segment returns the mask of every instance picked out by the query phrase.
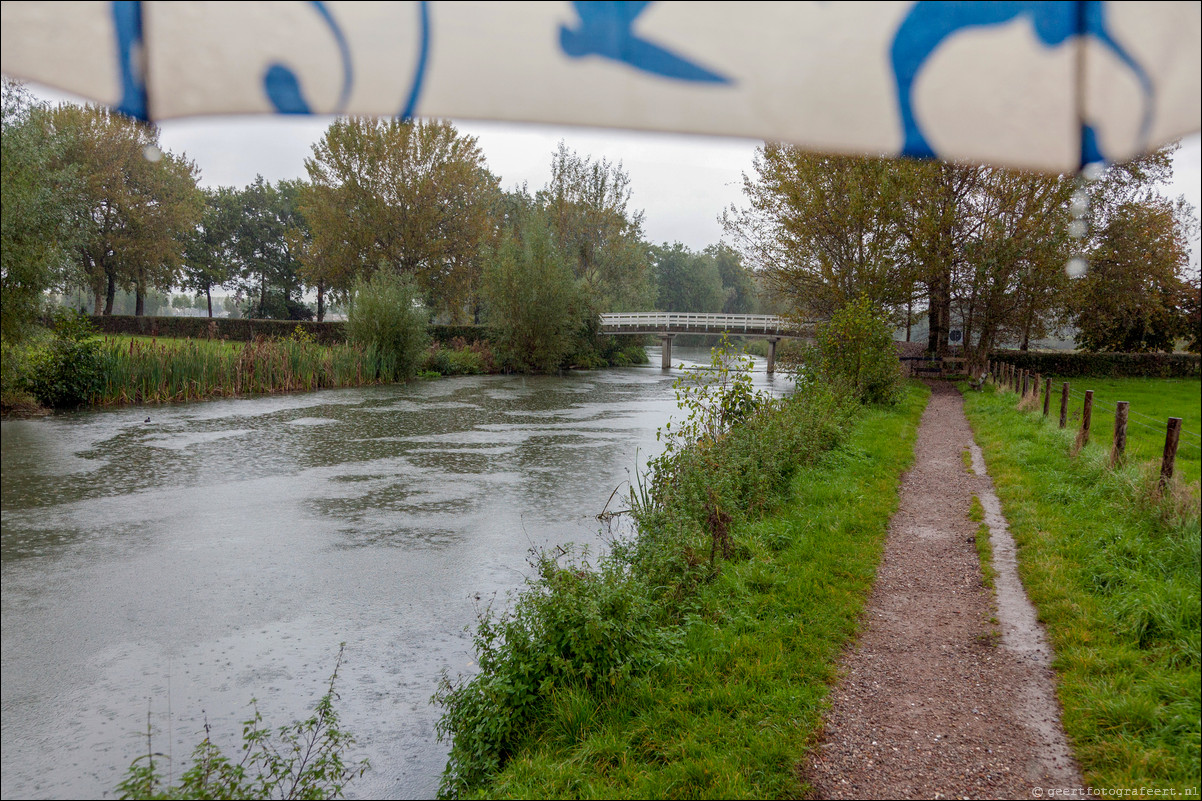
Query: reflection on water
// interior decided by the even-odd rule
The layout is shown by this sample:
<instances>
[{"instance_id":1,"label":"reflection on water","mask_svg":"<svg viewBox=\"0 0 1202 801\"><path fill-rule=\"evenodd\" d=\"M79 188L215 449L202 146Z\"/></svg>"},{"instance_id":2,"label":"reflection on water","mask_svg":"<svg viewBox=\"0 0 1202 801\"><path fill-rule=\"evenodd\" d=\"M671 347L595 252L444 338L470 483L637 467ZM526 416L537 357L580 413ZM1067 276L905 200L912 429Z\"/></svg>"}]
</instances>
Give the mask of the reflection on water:
<instances>
[{"instance_id":1,"label":"reflection on water","mask_svg":"<svg viewBox=\"0 0 1202 801\"><path fill-rule=\"evenodd\" d=\"M470 626L477 606L522 585L529 548L568 541L600 546L596 514L636 465L657 451L655 432L675 409L670 376L648 367L549 377L468 377L383 387L174 406L83 412L2 424L3 720L3 796L92 797L112 790L143 743L148 708L156 728L155 746L182 763L197 741L206 716L219 743L235 747L253 696L269 724L280 725L306 713L323 690L341 641L347 643L339 706L345 728L357 735L374 768L349 788L358 797L429 797L435 791L447 749L433 737L438 710L429 703L441 671L471 672Z\"/></svg>"}]
</instances>

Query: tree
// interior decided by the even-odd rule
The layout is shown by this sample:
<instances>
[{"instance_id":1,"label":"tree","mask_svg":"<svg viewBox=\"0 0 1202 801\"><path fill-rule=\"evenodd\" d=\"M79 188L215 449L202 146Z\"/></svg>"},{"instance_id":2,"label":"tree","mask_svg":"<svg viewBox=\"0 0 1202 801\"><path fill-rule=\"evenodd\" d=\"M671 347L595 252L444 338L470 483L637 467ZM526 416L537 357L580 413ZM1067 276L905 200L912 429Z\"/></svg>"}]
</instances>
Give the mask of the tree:
<instances>
[{"instance_id":1,"label":"tree","mask_svg":"<svg viewBox=\"0 0 1202 801\"><path fill-rule=\"evenodd\" d=\"M754 276L744 265L741 255L727 244L721 242L704 248L704 254L712 259L718 271L725 297L721 311L730 314L744 314L753 313L759 305L758 293Z\"/></svg>"},{"instance_id":2,"label":"tree","mask_svg":"<svg viewBox=\"0 0 1202 801\"><path fill-rule=\"evenodd\" d=\"M21 339L38 316L44 291L58 284L63 284L70 271L71 256L78 244L79 232L75 225L80 209L77 170L64 160L65 141L55 135L47 117L45 107L35 104L29 94L20 84L4 79L2 89L3 116L0 125L0 205L3 209L0 231L0 336L7 340Z\"/></svg>"},{"instance_id":3,"label":"tree","mask_svg":"<svg viewBox=\"0 0 1202 801\"><path fill-rule=\"evenodd\" d=\"M231 188L203 189L205 203L200 219L186 239L181 286L203 296L208 317L213 318L212 289L226 285L232 280L235 267L233 251L234 234L238 224L238 193Z\"/></svg>"},{"instance_id":4,"label":"tree","mask_svg":"<svg viewBox=\"0 0 1202 801\"><path fill-rule=\"evenodd\" d=\"M233 229L232 253L238 269L232 284L249 298L247 317L271 319L311 319L313 313L300 301L303 291L297 242L302 239L304 222L297 209L299 187L294 183L282 181L274 186L259 176L236 196L236 222Z\"/></svg>"},{"instance_id":5,"label":"tree","mask_svg":"<svg viewBox=\"0 0 1202 801\"><path fill-rule=\"evenodd\" d=\"M312 244L306 256L306 280L344 291L358 277L382 268L413 277L431 307L456 322L470 317L479 290L482 246L493 233L490 211L499 186L496 178L489 173L475 138L462 135L447 121L408 121L355 118L333 121L305 164L312 184L301 191L300 209L312 228Z\"/></svg>"},{"instance_id":6,"label":"tree","mask_svg":"<svg viewBox=\"0 0 1202 801\"><path fill-rule=\"evenodd\" d=\"M913 279L902 253L906 241L898 217L905 189L912 183L910 163L811 153L790 145L766 142L757 152L754 162L755 178L744 175L744 191L750 205L742 210L731 207L723 216L724 226L754 269L763 270L779 292L789 298L801 316L829 317L835 310L863 295L875 309L894 315L906 302Z\"/></svg>"},{"instance_id":7,"label":"tree","mask_svg":"<svg viewBox=\"0 0 1202 801\"><path fill-rule=\"evenodd\" d=\"M135 314L142 314L145 295L152 288L166 289L175 284L186 237L201 214L203 198L196 186L197 169L192 162L159 149L157 128L100 107L64 104L48 113L52 125L67 141L63 162L79 165L84 210L80 222L84 239L75 256L94 293L95 313L100 313L102 294L104 314L112 314L115 292L119 286L135 293Z\"/></svg>"},{"instance_id":8,"label":"tree","mask_svg":"<svg viewBox=\"0 0 1202 801\"><path fill-rule=\"evenodd\" d=\"M656 308L663 311L704 313L721 312L726 299L726 295L715 259L709 255L693 253L679 241L670 246L666 243L651 248L651 257L657 290Z\"/></svg>"},{"instance_id":9,"label":"tree","mask_svg":"<svg viewBox=\"0 0 1202 801\"><path fill-rule=\"evenodd\" d=\"M550 372L560 367L567 355L573 351L588 308L582 301L577 283L559 247L545 210L533 208L515 215L494 256L489 260L484 272L484 292L486 319L493 330L498 355L507 367L525 372Z\"/></svg>"},{"instance_id":10,"label":"tree","mask_svg":"<svg viewBox=\"0 0 1202 801\"><path fill-rule=\"evenodd\" d=\"M1021 349L1026 350L1032 338L1040 338L1053 328L1063 309L1068 280L1063 268L1070 254L1068 206L1074 183L1068 176L1051 176L998 169L979 169L975 175L975 189L964 201L962 213L970 219L967 227L974 235L963 247L963 257L954 259L950 298L964 332L963 341L968 356L980 363L999 340L1019 341Z\"/></svg>"},{"instance_id":11,"label":"tree","mask_svg":"<svg viewBox=\"0 0 1202 801\"><path fill-rule=\"evenodd\" d=\"M581 286L586 301L598 312L636 311L650 308L654 301L654 289L650 280L647 249L642 239L643 212L630 210L631 193L630 180L622 165L580 156L561 142L552 157L550 182L535 198L547 210L558 247Z\"/></svg>"},{"instance_id":12,"label":"tree","mask_svg":"<svg viewBox=\"0 0 1202 801\"><path fill-rule=\"evenodd\" d=\"M1172 352L1178 337L1190 337L1189 322L1195 290L1183 275L1189 261L1188 234L1197 224L1187 204L1149 195L1141 200L1125 202L1110 211L1090 257L1089 271L1075 286L1077 342L1085 350L1131 352L1157 351Z\"/></svg>"}]
</instances>

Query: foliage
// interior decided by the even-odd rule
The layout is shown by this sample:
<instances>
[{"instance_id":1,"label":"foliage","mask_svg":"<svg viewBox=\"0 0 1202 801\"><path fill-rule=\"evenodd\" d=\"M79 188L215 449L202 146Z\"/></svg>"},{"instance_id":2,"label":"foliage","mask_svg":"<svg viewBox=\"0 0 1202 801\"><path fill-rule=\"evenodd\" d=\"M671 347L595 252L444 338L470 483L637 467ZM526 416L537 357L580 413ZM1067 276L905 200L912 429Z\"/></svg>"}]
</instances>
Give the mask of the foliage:
<instances>
[{"instance_id":1,"label":"foliage","mask_svg":"<svg viewBox=\"0 0 1202 801\"><path fill-rule=\"evenodd\" d=\"M456 322L469 322L477 300L482 266L480 247L491 235L490 207L498 190L497 179L487 171L485 159L474 137L461 135L450 122L439 120L406 121L355 118L334 120L305 163L311 183L301 190L300 207L312 230L311 247L306 251L304 272L309 283L346 291L379 268L411 276L429 307Z\"/></svg>"},{"instance_id":2,"label":"foliage","mask_svg":"<svg viewBox=\"0 0 1202 801\"><path fill-rule=\"evenodd\" d=\"M1089 272L1077 282L1075 316L1077 345L1088 351L1144 352L1149 351L1173 352L1177 339L1187 336L1189 296L1192 288L1182 277L1189 263L1189 232L1197 230L1197 222L1184 200L1177 204L1150 195L1137 202L1125 202L1113 210L1099 236L1098 246L1091 255Z\"/></svg>"},{"instance_id":3,"label":"foliage","mask_svg":"<svg viewBox=\"0 0 1202 801\"><path fill-rule=\"evenodd\" d=\"M233 196L235 219L229 243L234 266L229 284L249 299L243 313L246 318L304 320L312 319L313 312L301 302L302 287L299 275L300 261L297 250L307 224L296 207L300 189L297 182L282 181L274 186L257 175L255 181Z\"/></svg>"},{"instance_id":4,"label":"foliage","mask_svg":"<svg viewBox=\"0 0 1202 801\"><path fill-rule=\"evenodd\" d=\"M493 341L501 363L505 368L525 372L551 372L561 367L574 346L577 333L593 315L583 302L576 282L559 249L545 215L534 209L515 219L513 231L505 236L485 271L484 294L486 318L493 331Z\"/></svg>"},{"instance_id":5,"label":"foliage","mask_svg":"<svg viewBox=\"0 0 1202 801\"><path fill-rule=\"evenodd\" d=\"M1118 377L1179 378L1198 376L1202 371L1202 359L1197 355L1157 353L1117 353L992 351L989 355L991 359L1001 361L1048 376L1077 377Z\"/></svg>"},{"instance_id":6,"label":"foliage","mask_svg":"<svg viewBox=\"0 0 1202 801\"><path fill-rule=\"evenodd\" d=\"M178 784L167 785L158 767L149 729L147 733L147 752L132 763L118 789L121 799L232 799L236 798L325 799L343 797L345 786L366 771L370 765L366 759L351 765L345 763L345 753L356 744L355 737L340 728L334 702L338 697L334 688L342 657L342 648L326 691L309 718L280 728L274 733L264 725L256 703L252 699L253 717L243 723L242 759L234 763L209 739L210 727L206 721L205 737L193 751L192 764L181 776Z\"/></svg>"},{"instance_id":7,"label":"foliage","mask_svg":"<svg viewBox=\"0 0 1202 801\"><path fill-rule=\"evenodd\" d=\"M74 253L79 267L94 295L94 312L111 314L114 294L118 286L134 292L138 300L135 314L143 314L141 300L151 288L166 289L176 283L186 237L200 216L204 200L196 185L197 168L192 162L158 148L158 129L102 107L64 104L46 114L56 134L66 141L62 162L78 165L82 191L82 212L79 221L85 241Z\"/></svg>"},{"instance_id":8,"label":"foliage","mask_svg":"<svg viewBox=\"0 0 1202 801\"><path fill-rule=\"evenodd\" d=\"M596 161L572 151L561 141L552 157L550 182L535 198L535 203L547 212L549 223L555 234L557 246L582 289L585 302L598 311L614 312L650 309L653 302L653 288L649 280L648 259L642 236L643 212L630 210L631 190L629 175L620 163L614 164L604 159Z\"/></svg>"},{"instance_id":9,"label":"foliage","mask_svg":"<svg viewBox=\"0 0 1202 801\"><path fill-rule=\"evenodd\" d=\"M985 392L966 394L965 408L1018 546L1020 574L1056 651L1057 694L1064 711L1063 722L1086 784L1102 793L1130 793L1133 788L1156 787L1179 794L1195 786L1202 767L1199 748L1201 699L1199 682L1202 569L1197 494L1184 515L1166 514L1164 500L1151 500L1145 470L1133 460L1119 468L1111 468L1107 442L1093 442L1075 457L1069 456L1074 434L1039 416L1015 411L1012 394ZM1197 408L1197 381L1178 397ZM1157 382L1148 382L1148 399L1157 397Z\"/></svg>"},{"instance_id":10,"label":"foliage","mask_svg":"<svg viewBox=\"0 0 1202 801\"><path fill-rule=\"evenodd\" d=\"M693 253L679 241L670 246L666 244L650 248L657 293L656 308L663 311L676 312L709 313L721 312L727 298L716 260L708 255Z\"/></svg>"},{"instance_id":11,"label":"foliage","mask_svg":"<svg viewBox=\"0 0 1202 801\"><path fill-rule=\"evenodd\" d=\"M33 367L32 356L37 350L34 337L27 337L18 343L0 338L0 412L7 414L14 412L27 414L38 411L40 407L36 399L28 390Z\"/></svg>"},{"instance_id":12,"label":"foliage","mask_svg":"<svg viewBox=\"0 0 1202 801\"><path fill-rule=\"evenodd\" d=\"M731 559L716 573L688 556L692 544L669 521L673 511L641 522L638 540L614 543L611 559L625 570L556 564L529 588L543 609L527 630L554 631L547 641L594 643L593 636L611 633L622 647L595 657L633 666L616 681L550 681L546 687L524 675L489 669L460 689L456 702L475 697L479 718L448 714L441 733L455 738L442 794L478 797L802 797L806 792L796 767L819 732L824 699L841 650L851 636L878 563L901 472L912 457L914 434L927 394L917 386L897 408L866 410L847 444L834 448L813 430L824 429L830 395L816 390L754 414L759 429L736 425L718 445L717 465L731 464L713 481L730 484L731 474L755 469L746 459L760 450L792 455L775 463L788 474L769 515L758 521L749 513L731 526ZM627 629L611 632L590 622L598 596L614 604L620 592ZM500 706L509 686L520 683L540 690L517 711ZM507 725L504 750L496 751L475 732L499 730ZM505 660L503 637L492 640L495 652ZM471 687L492 689L492 696L472 696ZM835 402L844 413L860 405ZM777 450L778 435L792 445ZM631 637L649 636L631 648ZM527 665L547 659L543 651Z\"/></svg>"},{"instance_id":13,"label":"foliage","mask_svg":"<svg viewBox=\"0 0 1202 801\"><path fill-rule=\"evenodd\" d=\"M727 244L721 242L704 248L703 254L712 260L718 271L725 296L721 311L728 314L742 314L755 313L760 303L758 288L751 272L744 266L742 256Z\"/></svg>"},{"instance_id":14,"label":"foliage","mask_svg":"<svg viewBox=\"0 0 1202 801\"><path fill-rule=\"evenodd\" d=\"M554 556L536 552L531 561L537 572L511 609L497 616L485 609L473 638L480 672L472 681L456 684L445 675L434 700L446 709L436 728L440 737L454 740L439 794L456 796L497 770L535 718L543 700L557 692L613 687L662 660L669 645L667 633L658 629L648 586L631 576L619 559L611 556L602 559L596 570L584 560L562 567Z\"/></svg>"},{"instance_id":15,"label":"foliage","mask_svg":"<svg viewBox=\"0 0 1202 801\"><path fill-rule=\"evenodd\" d=\"M469 343L460 336L445 343L432 342L422 363L421 373L446 376L455 375L472 375L496 372L496 359L491 346L488 342L476 340Z\"/></svg>"},{"instance_id":16,"label":"foliage","mask_svg":"<svg viewBox=\"0 0 1202 801\"><path fill-rule=\"evenodd\" d=\"M41 311L43 292L68 278L71 253L80 238L74 222L78 212L78 178L76 168L63 163L64 140L55 137L43 106L35 105L25 87L4 78L2 88L2 120L0 124L0 205L3 209L0 231L0 337L14 342L28 335Z\"/></svg>"},{"instance_id":17,"label":"foliage","mask_svg":"<svg viewBox=\"0 0 1202 801\"><path fill-rule=\"evenodd\" d=\"M376 272L370 279L356 281L346 323L348 341L364 348L374 368L374 376L385 381L397 381L414 377L429 339L425 311L419 306L416 288L411 278L382 270Z\"/></svg>"},{"instance_id":18,"label":"foliage","mask_svg":"<svg viewBox=\"0 0 1202 801\"><path fill-rule=\"evenodd\" d=\"M25 388L42 405L54 408L74 407L88 402L102 391L106 363L98 340L94 336L94 330L86 317L71 309L56 310L52 324L54 336L47 347L36 350L32 355L29 373L25 378Z\"/></svg>"},{"instance_id":19,"label":"foliage","mask_svg":"<svg viewBox=\"0 0 1202 801\"><path fill-rule=\"evenodd\" d=\"M874 313L869 300L862 295L836 312L828 323L817 326L817 346L802 366L802 371L811 371L820 379L844 387L863 403L892 403L897 400L902 384L896 347L892 337L892 327L880 316Z\"/></svg>"},{"instance_id":20,"label":"foliage","mask_svg":"<svg viewBox=\"0 0 1202 801\"><path fill-rule=\"evenodd\" d=\"M208 316L213 318L212 299L212 289L226 285L232 281L235 268L233 242L239 216L238 193L233 189L221 187L216 189L203 189L205 204L197 225L190 231L185 243L185 256L181 279L181 287L204 294Z\"/></svg>"},{"instance_id":21,"label":"foliage","mask_svg":"<svg viewBox=\"0 0 1202 801\"><path fill-rule=\"evenodd\" d=\"M766 143L757 151L753 166L757 177L744 176L744 190L750 205L746 210L729 209L723 222L749 262L767 273L779 289L789 295L801 315L825 317L863 293L876 308L891 312L906 301L912 279L901 256L903 237L895 216L902 203L907 163L880 159L814 154L790 145Z\"/></svg>"},{"instance_id":22,"label":"foliage","mask_svg":"<svg viewBox=\"0 0 1202 801\"><path fill-rule=\"evenodd\" d=\"M342 344L323 346L298 337L240 343L204 339L173 340L115 337L105 339L100 344L104 367L102 387L92 400L98 404L153 403L191 401L225 397L365 385L376 382L376 374L363 349Z\"/></svg>"},{"instance_id":23,"label":"foliage","mask_svg":"<svg viewBox=\"0 0 1202 801\"><path fill-rule=\"evenodd\" d=\"M1133 320L1135 328L1147 328L1148 307L1167 306L1162 287L1183 286L1183 264L1178 257L1196 226L1186 203L1168 203L1155 192L1171 176L1171 147L1112 168L1087 188L1093 228L1076 246L1099 264L1099 275L1123 275L1123 281L1088 295L1073 290L1063 268L1075 247L1068 235L1072 200L1077 186L1072 175L1053 176L931 161L891 160L812 154L792 146L766 143L756 155L754 176L744 176L745 209L730 208L723 216L725 227L750 265L764 274L796 316L825 318L844 303L862 294L897 324L911 324L924 313L928 318L929 350L945 354L953 318L962 332L967 356L977 361L1000 341L1015 340L1022 348L1075 318L1079 326L1097 310L1098 322Z\"/></svg>"}]
</instances>

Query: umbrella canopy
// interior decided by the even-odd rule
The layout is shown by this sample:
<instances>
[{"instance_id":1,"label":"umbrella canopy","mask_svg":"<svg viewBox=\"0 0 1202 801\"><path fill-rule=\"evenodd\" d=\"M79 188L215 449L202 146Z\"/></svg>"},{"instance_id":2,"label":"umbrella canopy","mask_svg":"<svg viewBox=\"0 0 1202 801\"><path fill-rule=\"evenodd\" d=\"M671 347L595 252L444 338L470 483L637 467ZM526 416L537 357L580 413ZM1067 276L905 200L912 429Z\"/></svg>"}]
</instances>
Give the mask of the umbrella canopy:
<instances>
[{"instance_id":1,"label":"umbrella canopy","mask_svg":"<svg viewBox=\"0 0 1202 801\"><path fill-rule=\"evenodd\" d=\"M1202 3L1142 2L917 2L773 3L577 2L573 3L427 2L4 2L0 35L0 72L64 89L151 121L196 115L270 113L393 115L538 122L764 138L834 152L920 156L1064 172L1097 160L1120 161L1202 128Z\"/></svg>"}]
</instances>

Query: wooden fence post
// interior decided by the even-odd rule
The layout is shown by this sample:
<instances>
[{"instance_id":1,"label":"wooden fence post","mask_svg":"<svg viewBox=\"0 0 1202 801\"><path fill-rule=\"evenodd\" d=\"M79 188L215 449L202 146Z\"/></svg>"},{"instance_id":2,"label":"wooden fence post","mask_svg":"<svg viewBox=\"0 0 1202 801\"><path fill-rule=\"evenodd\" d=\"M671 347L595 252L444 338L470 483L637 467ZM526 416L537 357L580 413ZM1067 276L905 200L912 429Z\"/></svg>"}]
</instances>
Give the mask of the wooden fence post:
<instances>
[{"instance_id":1,"label":"wooden fence post","mask_svg":"<svg viewBox=\"0 0 1202 801\"><path fill-rule=\"evenodd\" d=\"M1118 401L1116 405L1113 443L1110 460L1112 467L1119 464L1124 460L1127 435L1128 410L1129 402Z\"/></svg>"},{"instance_id":2,"label":"wooden fence post","mask_svg":"<svg viewBox=\"0 0 1202 801\"><path fill-rule=\"evenodd\" d=\"M1068 401L1070 392L1069 382L1063 382L1062 387L1059 426L1062 429L1066 428Z\"/></svg>"},{"instance_id":3,"label":"wooden fence post","mask_svg":"<svg viewBox=\"0 0 1202 801\"><path fill-rule=\"evenodd\" d=\"M1158 485L1161 492L1165 491L1173 475L1175 459L1179 440L1182 418L1171 418L1168 421L1160 475Z\"/></svg>"},{"instance_id":4,"label":"wooden fence post","mask_svg":"<svg viewBox=\"0 0 1202 801\"><path fill-rule=\"evenodd\" d=\"M1022 400L1026 398L1029 392L1030 372L1026 369L1022 370L1021 394Z\"/></svg>"},{"instance_id":5,"label":"wooden fence post","mask_svg":"<svg viewBox=\"0 0 1202 801\"><path fill-rule=\"evenodd\" d=\"M1093 396L1093 390L1087 390L1085 393L1082 415L1081 438L1081 444L1083 448L1089 441L1091 423Z\"/></svg>"},{"instance_id":6,"label":"wooden fence post","mask_svg":"<svg viewBox=\"0 0 1202 801\"><path fill-rule=\"evenodd\" d=\"M1049 416L1050 404L1051 380L1050 377L1046 379L1044 392L1043 415L1045 418Z\"/></svg>"},{"instance_id":7,"label":"wooden fence post","mask_svg":"<svg viewBox=\"0 0 1202 801\"><path fill-rule=\"evenodd\" d=\"M1035 401L1038 403L1041 386L1041 375L1039 372L1035 372L1033 377L1031 390L1033 395L1035 395Z\"/></svg>"}]
</instances>

